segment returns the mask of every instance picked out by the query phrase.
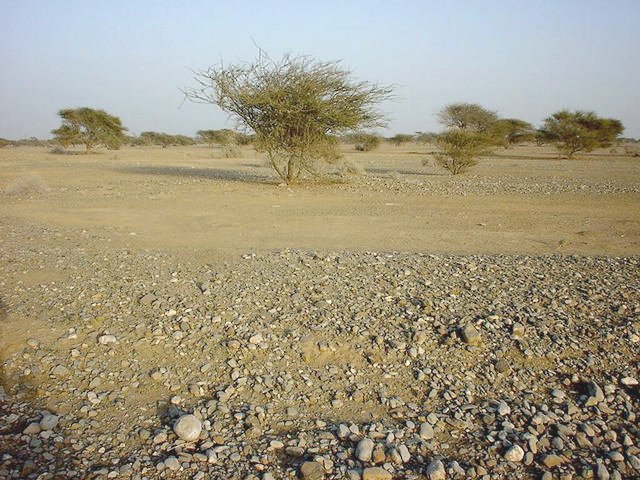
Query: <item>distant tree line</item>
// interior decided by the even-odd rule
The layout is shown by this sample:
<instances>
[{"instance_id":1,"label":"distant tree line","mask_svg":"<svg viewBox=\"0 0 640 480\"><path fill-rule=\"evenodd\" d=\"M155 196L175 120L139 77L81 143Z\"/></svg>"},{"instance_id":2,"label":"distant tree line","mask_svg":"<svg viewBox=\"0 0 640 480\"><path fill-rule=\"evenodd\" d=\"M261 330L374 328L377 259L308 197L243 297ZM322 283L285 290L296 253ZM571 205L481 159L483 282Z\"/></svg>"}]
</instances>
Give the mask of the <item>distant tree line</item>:
<instances>
[{"instance_id":1,"label":"distant tree line","mask_svg":"<svg viewBox=\"0 0 640 480\"><path fill-rule=\"evenodd\" d=\"M526 142L555 145L559 152L570 159L580 152L589 152L597 148L607 147L619 138L624 129L620 120L600 117L593 112L561 110L546 118L540 128L536 129L528 122L514 118L500 118L496 113L477 104L459 102L447 105L435 115L445 130L439 133L428 132L400 133L385 139L378 134L361 131L343 134L332 141L354 144L356 149L363 152L374 150L385 140L397 147L410 142L435 144L440 150L434 155L438 164L455 174L462 173L475 164L479 156L489 153L496 147L506 148ZM173 135L161 132L145 131L136 136L128 136L119 118L100 110L78 108L60 110L61 126L53 131L54 140L40 140L34 137L18 140L0 139L0 147L11 146L47 146L55 143L65 148L75 145L84 145L87 153L99 145L114 150L125 144L132 146L187 146L199 143L222 147L225 157L239 156L239 146L251 144L257 137L228 129L199 130L194 138L183 135ZM638 142L633 139L625 138L626 142Z\"/></svg>"},{"instance_id":2,"label":"distant tree line","mask_svg":"<svg viewBox=\"0 0 640 480\"><path fill-rule=\"evenodd\" d=\"M499 147L506 148L525 142L554 145L562 155L571 158L577 153L611 145L625 129L619 120L599 117L595 112L560 110L547 117L538 129L518 118L502 118L495 112L473 103L457 102L445 106L435 115L444 130L438 133L429 132L399 133L386 139L373 132L375 128L386 127L387 117L376 106L393 97L394 87L354 79L338 62L322 62L307 56L284 55L281 60L273 60L261 49L256 62L215 66L196 73L196 87L183 90L185 97L193 101L213 104L229 114L246 134L227 129L215 130L199 130L195 138L149 131L136 136L128 135L119 118L102 111L85 107L59 110L61 125L52 132L57 143L64 148L83 144L87 153L100 146L115 150L122 145L191 145L198 143L221 147L227 157L237 156L241 145L252 143L255 149L266 154L273 169L287 183L294 183L300 176L321 174L321 164L336 165L342 155L338 146L340 142L352 142L359 151L372 151L385 140L394 145L401 146L410 142L435 144L438 148L434 156L438 164L455 174L462 173L477 162L477 158ZM15 144L9 141L0 141L0 146Z\"/></svg>"}]
</instances>

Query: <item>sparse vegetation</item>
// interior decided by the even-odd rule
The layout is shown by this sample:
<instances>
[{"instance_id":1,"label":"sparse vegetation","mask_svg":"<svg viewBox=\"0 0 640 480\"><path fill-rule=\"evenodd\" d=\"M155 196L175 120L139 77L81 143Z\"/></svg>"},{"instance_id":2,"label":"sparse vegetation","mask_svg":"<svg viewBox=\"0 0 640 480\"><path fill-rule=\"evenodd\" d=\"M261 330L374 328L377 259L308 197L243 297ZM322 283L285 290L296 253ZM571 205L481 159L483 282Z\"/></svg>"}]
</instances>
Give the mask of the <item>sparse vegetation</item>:
<instances>
[{"instance_id":1,"label":"sparse vegetation","mask_svg":"<svg viewBox=\"0 0 640 480\"><path fill-rule=\"evenodd\" d=\"M517 144L534 140L536 132L531 124L522 120L513 118L497 119L491 129L491 133L494 139L496 145L504 147L505 149Z\"/></svg>"},{"instance_id":2,"label":"sparse vegetation","mask_svg":"<svg viewBox=\"0 0 640 480\"><path fill-rule=\"evenodd\" d=\"M392 144L396 146L400 146L406 143L413 141L414 137L413 135L409 134L405 134L399 133L388 139L388 141Z\"/></svg>"},{"instance_id":3,"label":"sparse vegetation","mask_svg":"<svg viewBox=\"0 0 640 480\"><path fill-rule=\"evenodd\" d=\"M224 129L220 130L200 130L197 132L197 136L200 141L208 144L209 146L218 145L222 147L222 156L226 158L238 158L242 156L242 152L240 148L240 141L243 141L243 144L247 144L246 140L248 136L228 129Z\"/></svg>"},{"instance_id":4,"label":"sparse vegetation","mask_svg":"<svg viewBox=\"0 0 640 480\"><path fill-rule=\"evenodd\" d=\"M183 146L192 145L196 142L192 138L184 135L172 135L160 132L146 131L135 137L130 137L128 143L133 146L160 146L164 147L171 146Z\"/></svg>"},{"instance_id":5,"label":"sparse vegetation","mask_svg":"<svg viewBox=\"0 0 640 480\"><path fill-rule=\"evenodd\" d=\"M234 141L234 138L238 133L228 129L221 129L219 130L198 130L197 134L197 138L199 142L208 144L209 146L218 145L225 145L230 143Z\"/></svg>"},{"instance_id":6,"label":"sparse vegetation","mask_svg":"<svg viewBox=\"0 0 640 480\"><path fill-rule=\"evenodd\" d=\"M292 56L287 54L277 61L272 60L261 50L257 60L252 63L235 65L220 65L198 73L195 78L200 86L184 90L185 95L193 101L215 104L236 119L240 127L255 133L255 145L258 150L266 153L272 167L287 184L294 183L304 173L315 175L320 174L318 162L335 163L339 157L337 136L360 128L371 128L385 125L384 116L375 107L381 101L389 98L392 88L353 79L350 72L340 67L339 62L322 62L306 56Z\"/></svg>"},{"instance_id":7,"label":"sparse vegetation","mask_svg":"<svg viewBox=\"0 0 640 480\"><path fill-rule=\"evenodd\" d=\"M28 196L41 194L50 190L43 178L37 174L24 174L13 179L5 189L4 194L8 196Z\"/></svg>"},{"instance_id":8,"label":"sparse vegetation","mask_svg":"<svg viewBox=\"0 0 640 480\"><path fill-rule=\"evenodd\" d=\"M624 131L624 127L620 121L616 119L598 117L594 112L578 111L570 111L565 109L557 112L545 119L542 130L544 137L555 144L559 152L565 155L570 159L578 152L589 152L597 148L610 146L617 137Z\"/></svg>"},{"instance_id":9,"label":"sparse vegetation","mask_svg":"<svg viewBox=\"0 0 640 480\"><path fill-rule=\"evenodd\" d=\"M381 141L381 137L376 134L361 132L359 132L349 137L350 139L355 145L355 150L365 152L371 151L376 149L380 147Z\"/></svg>"},{"instance_id":10,"label":"sparse vegetation","mask_svg":"<svg viewBox=\"0 0 640 480\"><path fill-rule=\"evenodd\" d=\"M477 164L477 157L490 152L490 146L495 144L495 138L494 127L498 119L497 114L476 104L462 103L456 103L444 106L436 116L440 122L448 129L437 136L436 143L440 151L434 155L437 164L450 171L454 176L465 172L472 166Z\"/></svg>"},{"instance_id":11,"label":"sparse vegetation","mask_svg":"<svg viewBox=\"0 0 640 480\"><path fill-rule=\"evenodd\" d=\"M102 110L96 110L84 107L82 108L60 110L58 114L61 118L62 124L59 128L51 131L56 141L65 148L74 145L84 144L87 152L98 146L103 145L110 149L118 149L125 139L125 130L119 118L111 115Z\"/></svg>"},{"instance_id":12,"label":"sparse vegetation","mask_svg":"<svg viewBox=\"0 0 640 480\"><path fill-rule=\"evenodd\" d=\"M423 132L417 131L414 136L415 143L426 145L424 144L432 144L436 142L438 134L433 132Z\"/></svg>"},{"instance_id":13,"label":"sparse vegetation","mask_svg":"<svg viewBox=\"0 0 640 480\"><path fill-rule=\"evenodd\" d=\"M438 165L448 170L451 174L456 175L466 172L469 168L477 164L477 157L489 151L489 142L487 136L477 132L465 130L457 128L451 128L438 135L436 143L441 151L433 155Z\"/></svg>"},{"instance_id":14,"label":"sparse vegetation","mask_svg":"<svg viewBox=\"0 0 640 480\"><path fill-rule=\"evenodd\" d=\"M466 131L480 133L488 134L491 130L499 117L496 112L487 109L477 104L461 102L457 102L443 107L436 115L439 122L446 128L454 128Z\"/></svg>"}]
</instances>

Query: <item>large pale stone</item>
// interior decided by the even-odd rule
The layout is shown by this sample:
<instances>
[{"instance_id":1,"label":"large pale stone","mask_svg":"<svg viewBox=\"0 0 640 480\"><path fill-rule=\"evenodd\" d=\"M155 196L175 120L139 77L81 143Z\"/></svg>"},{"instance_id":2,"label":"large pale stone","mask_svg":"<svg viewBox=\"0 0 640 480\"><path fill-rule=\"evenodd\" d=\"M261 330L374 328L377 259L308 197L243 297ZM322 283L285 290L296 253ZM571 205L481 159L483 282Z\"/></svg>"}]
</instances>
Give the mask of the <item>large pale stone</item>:
<instances>
[{"instance_id":1,"label":"large pale stone","mask_svg":"<svg viewBox=\"0 0 640 480\"><path fill-rule=\"evenodd\" d=\"M198 439L202 429L201 421L193 415L189 414L188 415L184 415L179 418L174 425L173 429L177 436L183 440L188 441L194 441Z\"/></svg>"}]
</instances>

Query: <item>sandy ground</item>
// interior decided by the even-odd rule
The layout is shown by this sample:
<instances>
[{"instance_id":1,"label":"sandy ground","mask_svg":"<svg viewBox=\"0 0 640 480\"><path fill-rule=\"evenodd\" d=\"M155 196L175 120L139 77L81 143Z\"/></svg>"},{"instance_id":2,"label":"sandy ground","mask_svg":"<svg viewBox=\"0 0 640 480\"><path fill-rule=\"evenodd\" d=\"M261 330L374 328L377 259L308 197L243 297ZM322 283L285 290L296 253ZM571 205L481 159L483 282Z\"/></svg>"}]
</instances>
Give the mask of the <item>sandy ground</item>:
<instances>
[{"instance_id":1,"label":"sandy ground","mask_svg":"<svg viewBox=\"0 0 640 480\"><path fill-rule=\"evenodd\" d=\"M430 146L386 146L372 153L359 153L345 145L345 157L363 171L357 177L321 179L290 186L280 184L260 155L247 146L241 158L223 159L217 150L204 147L130 148L87 155L55 154L44 148L0 148L0 351L0 384L29 403L12 403L10 435L32 441L21 433L40 407L61 415L64 444L53 437L49 460L37 447L12 451L11 478L56 469L68 478L92 468L98 479L113 467L166 478L187 478L202 465L182 454L169 429L173 419L159 413L177 392L181 410L202 412L217 422L229 450L213 468L219 479L254 469L239 444L247 441L257 453L267 452L276 432L316 429L318 422L390 422L395 418L424 422L429 409L438 413L435 444L408 441L412 461L394 471L401 475L419 472L434 454L461 461L469 469L488 469L502 478L527 478L542 458L520 470L483 460L487 448L507 449L519 436L489 448L482 422L474 421L473 449L458 453L458 433L449 429L464 415L477 420L492 407L493 395L509 400L524 426L535 410L521 410L520 392L526 387L538 392L530 400L545 403L547 390L563 388L582 406L584 385L637 375L638 312L636 263L640 250L640 160L615 151L598 151L572 161L560 160L550 148L526 147L497 151L465 175L453 177L429 161ZM636 437L635 406L622 386L609 402L616 412L610 424L622 436ZM252 425L232 421L267 400L270 406L264 434L253 440ZM482 348L466 348L459 340L460 322L474 320L487 342ZM262 466L295 478L300 467L298 460L284 462L265 454ZM571 469L592 468L595 452L588 449L573 456ZM423 406L423 412L397 411L391 394ZM526 341L513 340L514 318L526 322ZM465 413L469 388L478 389L474 415ZM570 421L603 421L586 407ZM224 407L209 413L205 402L214 392ZM327 459L348 453L349 442L326 451ZM186 465L175 471L164 462L172 452ZM282 408L293 404L301 413L293 423ZM496 369L501 360L517 370L505 376ZM415 439L416 429L405 424L402 436ZM170 440L150 443L149 435L168 435ZM105 457L94 454L97 447L113 446ZM155 369L166 364L167 371L154 380ZM112 333L115 342L105 344L99 339ZM467 375L481 378L470 386ZM320 430L313 446L328 432ZM132 458L147 458L136 467Z\"/></svg>"},{"instance_id":2,"label":"sandy ground","mask_svg":"<svg viewBox=\"0 0 640 480\"><path fill-rule=\"evenodd\" d=\"M229 259L242 252L284 248L368 250L470 254L497 253L615 255L638 255L640 251L640 161L612 153L596 153L575 161L557 160L552 150L526 146L499 152L462 177L452 177L433 165L421 166L431 148L413 145L401 148L388 146L373 153L356 153L345 147L348 158L365 169L365 175L340 185L318 182L289 187L280 185L257 153L247 147L241 159L223 159L206 147L132 148L92 155L55 155L39 148L6 148L0 151L0 188L5 190L0 206L0 218L3 223L30 221L75 228L104 235L115 245Z\"/></svg>"}]
</instances>

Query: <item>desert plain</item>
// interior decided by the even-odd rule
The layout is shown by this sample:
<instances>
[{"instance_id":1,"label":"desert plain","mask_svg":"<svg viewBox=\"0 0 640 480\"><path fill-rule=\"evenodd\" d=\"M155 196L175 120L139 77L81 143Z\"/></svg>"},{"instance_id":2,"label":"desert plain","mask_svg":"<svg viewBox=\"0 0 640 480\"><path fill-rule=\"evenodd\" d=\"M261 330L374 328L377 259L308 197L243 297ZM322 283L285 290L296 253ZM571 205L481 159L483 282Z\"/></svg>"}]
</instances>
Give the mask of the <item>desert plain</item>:
<instances>
[{"instance_id":1,"label":"desert plain","mask_svg":"<svg viewBox=\"0 0 640 480\"><path fill-rule=\"evenodd\" d=\"M465 175L452 176L430 161L431 146L411 144L361 153L343 145L344 155L361 171L355 176L328 176L287 186L280 183L260 154L244 146L241 158L225 158L213 147L128 147L89 154L55 154L43 147L0 148L0 444L1 478L259 478L354 479L429 478L640 478L640 269L640 160L621 147L596 151L573 160L559 159L554 149L530 145L495 151Z\"/></svg>"}]
</instances>

